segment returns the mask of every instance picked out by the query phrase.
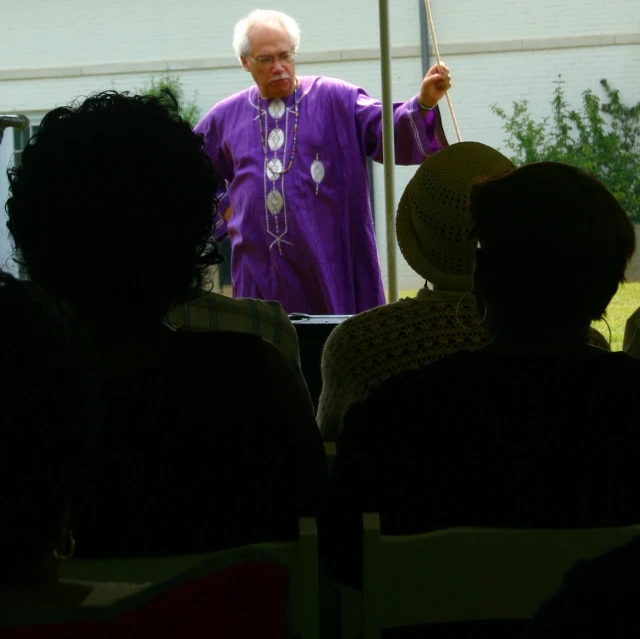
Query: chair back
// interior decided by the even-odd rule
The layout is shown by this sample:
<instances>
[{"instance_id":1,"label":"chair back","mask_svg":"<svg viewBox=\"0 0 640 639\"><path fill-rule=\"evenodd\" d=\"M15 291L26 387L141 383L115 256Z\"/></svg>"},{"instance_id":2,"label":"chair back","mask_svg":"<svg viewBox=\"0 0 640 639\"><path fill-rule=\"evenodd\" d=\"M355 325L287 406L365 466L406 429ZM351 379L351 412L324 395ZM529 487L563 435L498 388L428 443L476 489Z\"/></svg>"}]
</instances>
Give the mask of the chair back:
<instances>
[{"instance_id":1,"label":"chair back","mask_svg":"<svg viewBox=\"0 0 640 639\"><path fill-rule=\"evenodd\" d=\"M300 635L300 639L318 639L318 569L317 530L315 518L300 518L299 523L299 539L291 542L265 543L252 545L239 549L206 554L157 557L141 557L121 559L74 559L62 565L61 574L62 578L75 580L96 582L157 583L174 578L181 573L215 557L223 558L230 553L245 553L266 551L272 554L287 567L289 573L291 633Z\"/></svg>"},{"instance_id":2,"label":"chair back","mask_svg":"<svg viewBox=\"0 0 640 639\"><path fill-rule=\"evenodd\" d=\"M3 616L1 634L8 639L90 639L115 639L121 637L136 637L142 639L179 639L186 637L201 639L212 636L231 639L252 639L258 636L271 639L285 639L290 636L289 609L289 581L287 568L277 556L264 549L234 549L203 558L179 574L149 586L133 594L104 605L90 604L68 609L58 609ZM100 592L101 584L94 584L93 599ZM96 573L87 569L88 578ZM111 594L116 586L110 583Z\"/></svg>"},{"instance_id":3,"label":"chair back","mask_svg":"<svg viewBox=\"0 0 640 639\"><path fill-rule=\"evenodd\" d=\"M336 442L324 442L324 446L327 463L327 469L330 477L335 461L337 453L336 448Z\"/></svg>"},{"instance_id":4,"label":"chair back","mask_svg":"<svg viewBox=\"0 0 640 639\"><path fill-rule=\"evenodd\" d=\"M577 560L591 558L613 547L626 543L640 533L640 525L610 528L587 529L529 530L477 528L454 528L407 536L381 536L379 514L364 514L363 519L363 621L364 639L378 638L382 629L423 624L465 621L527 619L532 617L542 602L559 586L562 576Z\"/></svg>"},{"instance_id":5,"label":"chair back","mask_svg":"<svg viewBox=\"0 0 640 639\"><path fill-rule=\"evenodd\" d=\"M74 504L71 526L78 540L77 554L84 558L175 555L205 553L272 539L283 540L296 539L297 527L294 444L278 403L273 399L261 337L243 333L211 333L177 334L173 340L150 344L145 354L131 359L140 365L105 376L101 384L101 440L97 448L95 477L85 481Z\"/></svg>"}]
</instances>

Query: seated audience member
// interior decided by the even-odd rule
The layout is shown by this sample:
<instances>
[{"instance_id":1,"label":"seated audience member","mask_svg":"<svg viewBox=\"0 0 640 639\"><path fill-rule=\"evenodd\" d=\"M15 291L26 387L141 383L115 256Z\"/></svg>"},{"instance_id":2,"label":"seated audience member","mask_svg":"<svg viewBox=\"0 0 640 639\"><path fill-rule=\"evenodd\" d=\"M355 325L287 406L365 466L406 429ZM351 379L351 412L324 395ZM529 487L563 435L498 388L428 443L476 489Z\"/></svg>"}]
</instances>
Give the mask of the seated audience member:
<instances>
[{"instance_id":1,"label":"seated audience member","mask_svg":"<svg viewBox=\"0 0 640 639\"><path fill-rule=\"evenodd\" d=\"M90 469L94 427L91 410L94 393L80 340L69 331L71 319L62 306L51 303L33 285L13 279L10 275L0 272L0 355L3 364L0 368L2 416L1 427L4 453L0 471L0 487L2 510L0 516L0 542L6 550L0 559L0 617L15 611L74 606L104 598L105 588L59 580L58 570L61 562L73 554L75 541L68 523L74 497ZM139 590L140 586L112 583L108 589L111 597L122 597Z\"/></svg>"},{"instance_id":2,"label":"seated audience member","mask_svg":"<svg viewBox=\"0 0 640 639\"><path fill-rule=\"evenodd\" d=\"M307 385L301 369L300 354L297 333L290 319L278 302L246 298L232 298L210 290L202 290L198 296L194 296L191 300L174 308L169 312L168 319L175 326L184 331L228 331L252 333L259 335L276 346L281 351L302 388Z\"/></svg>"},{"instance_id":3,"label":"seated audience member","mask_svg":"<svg viewBox=\"0 0 640 639\"><path fill-rule=\"evenodd\" d=\"M570 527L619 525L640 522L637 459L640 449L640 418L628 398L635 395L640 379L640 363L622 352L610 353L589 344L589 323L603 317L635 249L635 234L627 215L602 183L578 169L558 163L536 163L474 185L468 198L476 249L473 287L487 334L487 346L477 351L464 351L415 370L403 372L371 388L366 398L348 412L337 447L330 497L335 500L333 519L344 522L333 553L347 553L347 544L358 544L359 512L380 511L383 532L403 534L462 525L509 527ZM358 583L358 568L352 565L350 574L337 577ZM353 535L344 534L348 517Z\"/></svg>"},{"instance_id":4,"label":"seated audience member","mask_svg":"<svg viewBox=\"0 0 640 639\"><path fill-rule=\"evenodd\" d=\"M38 132L23 152L21 166L10 171L9 226L18 259L33 282L67 302L94 337L102 397L102 463L96 484L87 484L84 499L75 511L75 527L85 538L84 555L160 554L205 551L286 534L297 534L296 515L314 515L322 506L326 477L325 456L306 387L294 376L278 348L258 335L234 332L201 333L176 330L166 318L169 310L200 294L203 270L221 260L212 236L217 179L200 137L178 116L176 101L168 91L159 98L104 92L74 106L58 108L46 115Z\"/></svg>"},{"instance_id":5,"label":"seated audience member","mask_svg":"<svg viewBox=\"0 0 640 639\"><path fill-rule=\"evenodd\" d=\"M515 167L506 157L488 146L474 142L463 142L444 149L423 163L407 186L399 205L396 221L398 243L407 262L426 282L415 298L408 298L358 314L344 321L333 330L326 343L322 359L323 386L316 419L324 439L334 441L341 432L345 415L349 408L363 399L369 386L405 370L414 369L462 350L476 350L485 344L485 329L478 316L474 297L471 291L475 243L468 236L471 227L466 198L473 182L481 178L497 175ZM610 351L607 340L594 328L590 328L590 344Z\"/></svg>"},{"instance_id":6,"label":"seated audience member","mask_svg":"<svg viewBox=\"0 0 640 639\"><path fill-rule=\"evenodd\" d=\"M268 551L239 549L205 560L169 580L155 584L101 583L61 579L62 566L72 560L77 541L68 523L81 485L92 475L97 425L95 421L96 391L92 377L92 355L77 324L64 305L50 301L31 283L19 281L0 271L0 351L3 363L0 369L0 399L3 411L0 426L5 453L0 469L0 541L7 550L0 559L0 635L7 639L58 637L72 638L137 636L158 638L226 636L231 626L237 638L285 636L288 569ZM86 541L78 535L79 547Z\"/></svg>"},{"instance_id":7,"label":"seated audience member","mask_svg":"<svg viewBox=\"0 0 640 639\"><path fill-rule=\"evenodd\" d=\"M634 358L640 358L640 307L628 318L625 324L625 329L624 333L622 350Z\"/></svg>"},{"instance_id":8,"label":"seated audience member","mask_svg":"<svg viewBox=\"0 0 640 639\"><path fill-rule=\"evenodd\" d=\"M637 610L640 593L640 582L637 577L640 570L640 537L627 544L611 550L596 558L577 562L564 577L558 591L545 602L534 617L521 639L563 639L593 636L620 639L630 639L640 637L640 621Z\"/></svg>"},{"instance_id":9,"label":"seated audience member","mask_svg":"<svg viewBox=\"0 0 640 639\"><path fill-rule=\"evenodd\" d=\"M316 419L324 439L334 441L341 431L345 414L350 407L363 399L369 386L405 370L414 369L461 350L474 350L484 345L485 335L471 290L475 243L468 237L471 226L467 206L467 195L475 179L501 174L514 166L508 159L490 147L476 142L463 142L444 149L422 164L406 188L399 204L396 221L398 244L409 265L426 281L415 298L408 298L358 314L344 321L333 330L325 345L322 360L323 385Z\"/></svg>"}]
</instances>

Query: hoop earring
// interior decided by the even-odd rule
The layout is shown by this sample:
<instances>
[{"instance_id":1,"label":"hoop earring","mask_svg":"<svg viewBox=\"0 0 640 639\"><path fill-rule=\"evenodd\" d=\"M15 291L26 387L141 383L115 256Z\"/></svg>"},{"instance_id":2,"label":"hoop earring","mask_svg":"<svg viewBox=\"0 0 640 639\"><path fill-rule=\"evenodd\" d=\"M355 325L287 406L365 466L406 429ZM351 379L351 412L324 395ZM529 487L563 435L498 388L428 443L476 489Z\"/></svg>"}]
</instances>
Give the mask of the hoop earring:
<instances>
[{"instance_id":1,"label":"hoop earring","mask_svg":"<svg viewBox=\"0 0 640 639\"><path fill-rule=\"evenodd\" d=\"M610 326L608 322L604 316L600 320L603 321L607 327L609 336L608 341L609 344L609 348L611 351L612 334Z\"/></svg>"},{"instance_id":2,"label":"hoop earring","mask_svg":"<svg viewBox=\"0 0 640 639\"><path fill-rule=\"evenodd\" d=\"M461 321L459 315L460 311L460 307L463 301L467 296L472 294L471 292L467 292L460 298L456 306L455 320L457 325L464 330L473 330L480 327L484 322L486 318L486 312L487 314L486 304L484 308L484 313L481 319L477 324L470 326L464 326Z\"/></svg>"},{"instance_id":3,"label":"hoop earring","mask_svg":"<svg viewBox=\"0 0 640 639\"><path fill-rule=\"evenodd\" d=\"M173 324L169 316L168 312L165 316L165 320L168 326L172 329L176 331L177 331L182 327L183 323L182 320L177 326Z\"/></svg>"},{"instance_id":4,"label":"hoop earring","mask_svg":"<svg viewBox=\"0 0 640 639\"><path fill-rule=\"evenodd\" d=\"M68 553L60 553L55 547L53 550L53 555L56 560L62 561L66 561L72 558L75 552L76 541L71 531L68 531Z\"/></svg>"}]
</instances>

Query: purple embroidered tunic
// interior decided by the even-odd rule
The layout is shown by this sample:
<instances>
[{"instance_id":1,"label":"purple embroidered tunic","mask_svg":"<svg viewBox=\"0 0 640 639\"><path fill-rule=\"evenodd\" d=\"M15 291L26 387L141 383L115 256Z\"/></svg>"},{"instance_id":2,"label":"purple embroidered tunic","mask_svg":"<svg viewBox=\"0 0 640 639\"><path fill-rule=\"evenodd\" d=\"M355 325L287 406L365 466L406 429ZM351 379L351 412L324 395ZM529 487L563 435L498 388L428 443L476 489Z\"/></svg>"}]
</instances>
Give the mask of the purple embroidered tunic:
<instances>
[{"instance_id":1,"label":"purple embroidered tunic","mask_svg":"<svg viewBox=\"0 0 640 639\"><path fill-rule=\"evenodd\" d=\"M284 99L261 99L256 85L217 103L194 129L205 137L206 149L220 177L224 179L216 225L216 238L230 237L232 249L231 271L234 296L278 301L288 313L331 314L355 314L385 303L369 197L368 157L382 163L382 105L362 89L342 81L325 77L300 77L296 93ZM394 104L396 164L417 164L447 145L437 108L422 115L415 97L407 102ZM234 211L228 223L221 217L230 205Z\"/></svg>"}]
</instances>

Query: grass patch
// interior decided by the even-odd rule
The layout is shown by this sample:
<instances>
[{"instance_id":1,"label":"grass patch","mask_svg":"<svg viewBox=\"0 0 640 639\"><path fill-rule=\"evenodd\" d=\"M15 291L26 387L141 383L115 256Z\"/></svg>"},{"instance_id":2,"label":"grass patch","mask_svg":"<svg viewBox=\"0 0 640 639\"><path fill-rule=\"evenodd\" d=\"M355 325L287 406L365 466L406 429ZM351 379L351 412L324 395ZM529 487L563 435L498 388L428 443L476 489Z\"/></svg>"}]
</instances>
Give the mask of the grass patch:
<instances>
[{"instance_id":1,"label":"grass patch","mask_svg":"<svg viewBox=\"0 0 640 639\"><path fill-rule=\"evenodd\" d=\"M634 282L621 285L616 294L612 300L607 310L606 318L611 330L611 348L615 351L621 350L626 320L640 305L640 282ZM593 322L593 326L604 335L605 339L609 339L609 331L604 321ZM400 298L407 297L415 297L418 291L412 290L400 291Z\"/></svg>"},{"instance_id":2,"label":"grass patch","mask_svg":"<svg viewBox=\"0 0 640 639\"><path fill-rule=\"evenodd\" d=\"M625 326L626 322L629 317L640 305L640 282L634 282L621 285L607 309L606 318L611 330L611 346L612 350L621 350ZM603 334L608 340L608 330L604 322L594 322L593 326Z\"/></svg>"}]
</instances>

